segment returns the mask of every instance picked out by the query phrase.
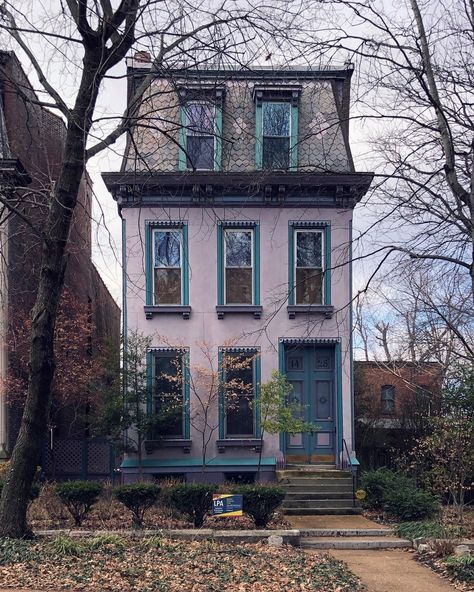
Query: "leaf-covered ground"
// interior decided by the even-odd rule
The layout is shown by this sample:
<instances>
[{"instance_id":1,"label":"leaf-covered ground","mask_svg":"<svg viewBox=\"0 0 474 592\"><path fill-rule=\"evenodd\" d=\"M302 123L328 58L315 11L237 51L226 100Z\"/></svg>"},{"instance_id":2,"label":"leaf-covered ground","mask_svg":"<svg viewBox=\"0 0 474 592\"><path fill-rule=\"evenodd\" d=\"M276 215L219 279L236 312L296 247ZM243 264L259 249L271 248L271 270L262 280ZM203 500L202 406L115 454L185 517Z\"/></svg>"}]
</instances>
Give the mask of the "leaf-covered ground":
<instances>
[{"instance_id":1,"label":"leaf-covered ground","mask_svg":"<svg viewBox=\"0 0 474 592\"><path fill-rule=\"evenodd\" d=\"M184 592L356 592L363 589L354 575L350 573L342 563L327 555L310 555L290 547L273 548L265 544L226 545L210 542L179 542L157 537L137 540L108 535L103 535L94 539L74 539L62 536L30 542L26 541L0 540L0 587L85 591Z\"/></svg>"}]
</instances>

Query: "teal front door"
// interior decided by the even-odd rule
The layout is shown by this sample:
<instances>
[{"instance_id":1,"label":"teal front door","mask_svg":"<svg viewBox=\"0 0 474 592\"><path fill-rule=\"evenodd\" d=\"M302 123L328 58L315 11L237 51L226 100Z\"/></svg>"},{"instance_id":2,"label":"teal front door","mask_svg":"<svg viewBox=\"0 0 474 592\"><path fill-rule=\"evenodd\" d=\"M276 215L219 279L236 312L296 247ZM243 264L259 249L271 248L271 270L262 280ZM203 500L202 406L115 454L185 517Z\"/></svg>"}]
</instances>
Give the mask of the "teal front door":
<instances>
[{"instance_id":1,"label":"teal front door","mask_svg":"<svg viewBox=\"0 0 474 592\"><path fill-rule=\"evenodd\" d=\"M287 462L331 463L335 462L336 448L336 439L335 364L335 352L334 347L311 345L293 346L285 349L285 372L288 380L293 386L290 398L299 409L305 421L315 426L314 431L293 435L286 434L286 456Z\"/></svg>"}]
</instances>

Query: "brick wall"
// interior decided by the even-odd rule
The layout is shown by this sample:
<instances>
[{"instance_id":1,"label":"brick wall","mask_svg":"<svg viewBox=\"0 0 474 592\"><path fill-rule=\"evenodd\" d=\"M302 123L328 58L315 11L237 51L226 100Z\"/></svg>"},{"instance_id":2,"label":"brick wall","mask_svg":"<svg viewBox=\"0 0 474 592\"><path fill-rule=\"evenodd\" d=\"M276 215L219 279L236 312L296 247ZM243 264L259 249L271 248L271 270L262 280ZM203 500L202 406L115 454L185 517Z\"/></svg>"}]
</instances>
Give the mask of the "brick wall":
<instances>
[{"instance_id":1,"label":"brick wall","mask_svg":"<svg viewBox=\"0 0 474 592\"><path fill-rule=\"evenodd\" d=\"M39 230L43 227L50 193L59 174L67 128L61 118L44 108L34 104L36 97L32 87L14 54L10 52L0 52L0 87L6 125L12 157L19 159L31 178L31 183L17 193L26 214ZM71 229L68 251L65 285L77 298L78 303L90 304L96 331L94 338L96 344L110 340L119 343L120 331L120 310L107 290L91 260L91 216L92 184L86 173L81 184ZM12 321L19 313L28 314L35 300L41 256L41 247L37 232L17 217L12 217L9 222L9 259L8 263L9 317ZM21 409L12 407L9 411L9 445L13 447L21 417ZM9 355L14 355L14 351L10 350Z\"/></svg>"}]
</instances>

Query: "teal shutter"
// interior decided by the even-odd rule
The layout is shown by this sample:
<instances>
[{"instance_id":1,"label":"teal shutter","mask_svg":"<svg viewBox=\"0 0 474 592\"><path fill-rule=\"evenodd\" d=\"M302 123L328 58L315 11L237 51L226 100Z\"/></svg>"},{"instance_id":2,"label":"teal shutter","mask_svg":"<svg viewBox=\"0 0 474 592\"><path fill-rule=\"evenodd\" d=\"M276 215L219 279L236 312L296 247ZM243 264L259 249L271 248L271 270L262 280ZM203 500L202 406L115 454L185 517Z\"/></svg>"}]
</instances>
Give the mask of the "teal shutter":
<instances>
[{"instance_id":1,"label":"teal shutter","mask_svg":"<svg viewBox=\"0 0 474 592\"><path fill-rule=\"evenodd\" d=\"M146 289L146 305L154 305L153 290L153 227L151 223L147 223L145 227L145 271L146 279L145 277Z\"/></svg>"},{"instance_id":2,"label":"teal shutter","mask_svg":"<svg viewBox=\"0 0 474 592\"><path fill-rule=\"evenodd\" d=\"M179 142L178 163L178 170L183 171L187 170L186 141L186 112L185 105L181 104L179 108L180 112L179 116L180 116Z\"/></svg>"},{"instance_id":3,"label":"teal shutter","mask_svg":"<svg viewBox=\"0 0 474 592\"><path fill-rule=\"evenodd\" d=\"M298 156L297 152L298 142L298 104L291 104L291 125L290 148L290 170L297 170L298 166Z\"/></svg>"}]
</instances>

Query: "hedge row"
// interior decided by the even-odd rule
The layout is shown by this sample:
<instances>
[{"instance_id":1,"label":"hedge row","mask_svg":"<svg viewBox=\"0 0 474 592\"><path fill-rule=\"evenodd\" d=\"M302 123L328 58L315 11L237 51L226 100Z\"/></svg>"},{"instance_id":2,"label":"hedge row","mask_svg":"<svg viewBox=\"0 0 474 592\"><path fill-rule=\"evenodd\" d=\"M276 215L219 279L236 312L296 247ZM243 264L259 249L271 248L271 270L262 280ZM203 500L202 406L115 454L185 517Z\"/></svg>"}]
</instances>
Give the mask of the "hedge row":
<instances>
[{"instance_id":1,"label":"hedge row","mask_svg":"<svg viewBox=\"0 0 474 592\"><path fill-rule=\"evenodd\" d=\"M178 484L166 489L166 494L162 496L161 501L187 517L198 528L203 525L205 517L211 512L213 495L218 489L216 484ZM233 487L231 493L243 494L243 511L253 519L256 527L265 527L271 520L275 511L282 503L285 496L285 490L275 486L255 484L257 485L242 485ZM80 526L99 497L102 492L102 484L88 481L72 481L59 483L55 486L56 494L74 519L75 525ZM118 486L112 489L114 497L128 509L132 516L133 526L141 528L146 512L158 502L161 490L159 484L149 483L136 483ZM33 485L31 493L31 500L39 496L39 486ZM0 494L3 485L0 481Z\"/></svg>"}]
</instances>

